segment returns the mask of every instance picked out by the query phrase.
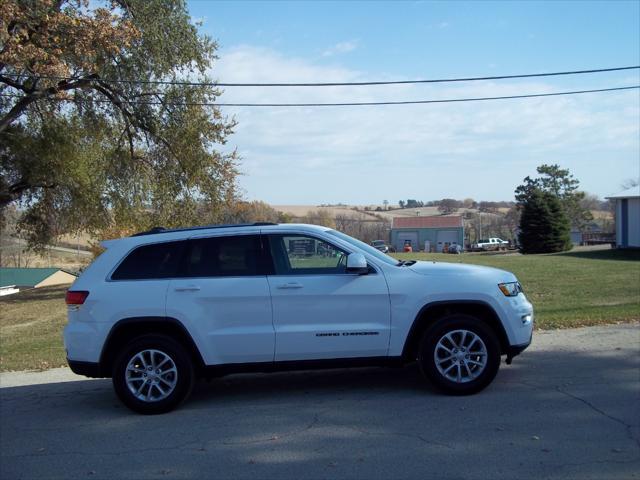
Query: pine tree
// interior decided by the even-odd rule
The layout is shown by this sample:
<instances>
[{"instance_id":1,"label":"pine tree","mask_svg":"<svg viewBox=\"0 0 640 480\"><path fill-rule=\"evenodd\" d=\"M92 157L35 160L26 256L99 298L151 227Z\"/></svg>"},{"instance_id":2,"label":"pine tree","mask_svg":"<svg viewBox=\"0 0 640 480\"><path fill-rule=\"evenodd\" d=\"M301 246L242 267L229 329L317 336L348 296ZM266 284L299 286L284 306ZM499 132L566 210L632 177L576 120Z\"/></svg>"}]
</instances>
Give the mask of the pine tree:
<instances>
[{"instance_id":1,"label":"pine tree","mask_svg":"<svg viewBox=\"0 0 640 480\"><path fill-rule=\"evenodd\" d=\"M551 253L565 251L571 249L570 232L570 223L558 198L551 193L535 188L521 204L522 212L520 223L520 237L521 251L526 254L531 253Z\"/></svg>"}]
</instances>

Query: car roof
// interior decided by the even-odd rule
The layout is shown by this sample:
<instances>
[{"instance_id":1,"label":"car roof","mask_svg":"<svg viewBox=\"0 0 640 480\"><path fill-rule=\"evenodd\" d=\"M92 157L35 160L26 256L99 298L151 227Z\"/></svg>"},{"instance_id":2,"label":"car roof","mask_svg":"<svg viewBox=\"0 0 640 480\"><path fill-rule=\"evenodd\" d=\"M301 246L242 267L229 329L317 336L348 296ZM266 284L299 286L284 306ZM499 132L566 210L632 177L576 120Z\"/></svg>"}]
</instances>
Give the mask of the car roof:
<instances>
[{"instance_id":1,"label":"car roof","mask_svg":"<svg viewBox=\"0 0 640 480\"><path fill-rule=\"evenodd\" d=\"M197 226L180 228L168 229L164 227L154 227L149 230L136 233L130 236L134 237L164 233L183 232L203 230L214 229L255 226L276 225L276 224L269 222L253 222L255 223L233 224L217 224L201 226Z\"/></svg>"},{"instance_id":2,"label":"car roof","mask_svg":"<svg viewBox=\"0 0 640 480\"><path fill-rule=\"evenodd\" d=\"M201 237L213 234L227 235L237 233L283 232L302 233L319 233L331 230L330 228L322 226L307 224L280 224L265 222L257 222L253 223L196 226L195 227L168 229L163 227L156 227L147 231L137 233L131 236L117 239L107 240L100 242L103 247L108 248L112 246L115 242L123 242L133 245L138 245L191 238L195 236Z\"/></svg>"}]
</instances>

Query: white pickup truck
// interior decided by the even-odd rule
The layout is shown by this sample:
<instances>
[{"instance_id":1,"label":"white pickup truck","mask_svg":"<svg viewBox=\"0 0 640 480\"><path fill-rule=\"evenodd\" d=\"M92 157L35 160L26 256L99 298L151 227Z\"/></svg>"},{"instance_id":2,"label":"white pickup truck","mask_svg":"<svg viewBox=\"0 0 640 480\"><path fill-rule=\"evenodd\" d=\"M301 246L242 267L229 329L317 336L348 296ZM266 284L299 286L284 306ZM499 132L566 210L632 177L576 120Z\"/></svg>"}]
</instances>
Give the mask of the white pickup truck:
<instances>
[{"instance_id":1,"label":"white pickup truck","mask_svg":"<svg viewBox=\"0 0 640 480\"><path fill-rule=\"evenodd\" d=\"M509 245L509 242L496 237L491 237L493 238L479 240L476 244L472 245L474 250L494 250L507 249Z\"/></svg>"}]
</instances>

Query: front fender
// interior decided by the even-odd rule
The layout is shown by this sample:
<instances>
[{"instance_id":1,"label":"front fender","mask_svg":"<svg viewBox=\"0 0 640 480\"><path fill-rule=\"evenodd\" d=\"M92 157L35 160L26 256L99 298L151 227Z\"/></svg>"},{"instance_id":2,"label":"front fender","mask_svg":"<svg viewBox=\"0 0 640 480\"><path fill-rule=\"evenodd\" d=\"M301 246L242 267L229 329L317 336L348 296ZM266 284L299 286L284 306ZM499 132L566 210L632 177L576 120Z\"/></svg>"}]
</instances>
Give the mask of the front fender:
<instances>
[{"instance_id":1,"label":"front fender","mask_svg":"<svg viewBox=\"0 0 640 480\"><path fill-rule=\"evenodd\" d=\"M417 301L409 304L407 297L401 298L391 298L392 306L392 327L389 352L389 356L398 356L403 354L407 343L415 333L419 320L425 311L431 308L449 306L453 307L457 305L472 309L474 304L484 309L489 309L495 316L502 329L503 339L511 344L515 334L510 328L506 313L498 298L485 294L474 292L462 293L458 292L449 294L442 293L423 296Z\"/></svg>"}]
</instances>

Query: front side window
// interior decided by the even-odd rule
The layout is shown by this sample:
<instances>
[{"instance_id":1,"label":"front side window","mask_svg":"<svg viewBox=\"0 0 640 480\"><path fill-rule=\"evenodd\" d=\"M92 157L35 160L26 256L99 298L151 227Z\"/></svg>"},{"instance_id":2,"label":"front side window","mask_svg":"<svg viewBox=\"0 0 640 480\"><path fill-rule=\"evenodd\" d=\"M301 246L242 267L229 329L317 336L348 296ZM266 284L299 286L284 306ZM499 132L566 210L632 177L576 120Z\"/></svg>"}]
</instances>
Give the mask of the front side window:
<instances>
[{"instance_id":1,"label":"front side window","mask_svg":"<svg viewBox=\"0 0 640 480\"><path fill-rule=\"evenodd\" d=\"M347 253L335 246L317 238L303 235L288 235L269 235L270 250L274 262L276 274L281 275L335 274L346 274L346 263Z\"/></svg>"},{"instance_id":2,"label":"front side window","mask_svg":"<svg viewBox=\"0 0 640 480\"><path fill-rule=\"evenodd\" d=\"M253 276L265 274L261 259L262 258L260 237L256 235L246 235L242 236L229 236L195 239L189 240L189 248L185 258L181 263L180 277L214 277L237 276Z\"/></svg>"},{"instance_id":3,"label":"front side window","mask_svg":"<svg viewBox=\"0 0 640 480\"><path fill-rule=\"evenodd\" d=\"M111 280L133 280L169 278L175 276L182 253L186 242L182 241L151 244L141 246L132 251L118 267L111 276Z\"/></svg>"}]
</instances>

